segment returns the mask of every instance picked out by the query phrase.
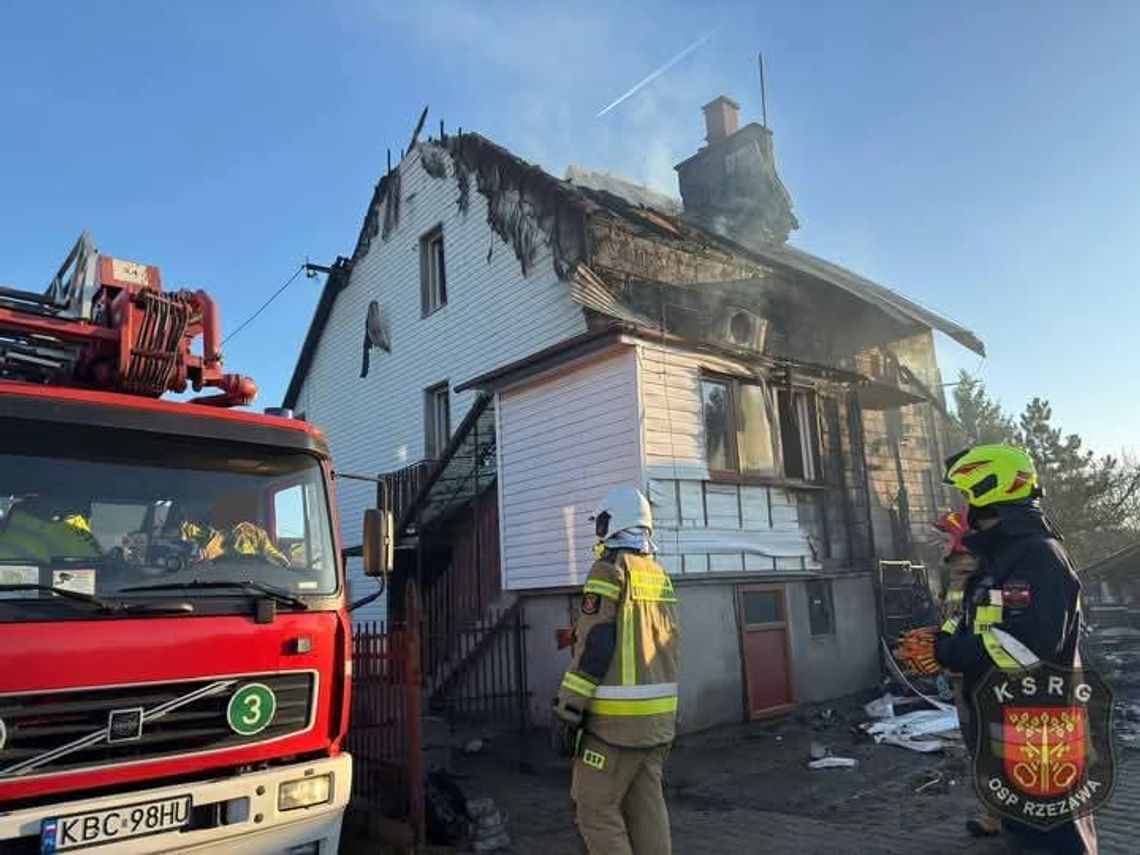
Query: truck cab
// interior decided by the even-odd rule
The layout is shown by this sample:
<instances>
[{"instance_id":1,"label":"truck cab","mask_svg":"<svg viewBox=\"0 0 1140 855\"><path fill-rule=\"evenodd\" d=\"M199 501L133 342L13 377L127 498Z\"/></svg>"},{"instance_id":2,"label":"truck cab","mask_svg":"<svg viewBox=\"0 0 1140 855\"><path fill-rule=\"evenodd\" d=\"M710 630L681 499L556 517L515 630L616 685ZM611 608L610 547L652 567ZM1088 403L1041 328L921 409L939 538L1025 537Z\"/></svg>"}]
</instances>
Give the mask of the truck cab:
<instances>
[{"instance_id":1,"label":"truck cab","mask_svg":"<svg viewBox=\"0 0 1140 855\"><path fill-rule=\"evenodd\" d=\"M342 749L350 710L351 631L328 448L320 431L298 419L232 408L249 400L252 381L221 374L216 317L203 292L162 295L154 268L116 266L91 256L83 268L134 277L139 287L78 274L45 300L0 294L0 551L0 851L53 853L95 847L134 852L192 851L334 853L351 787L352 759ZM178 391L187 380L196 387L217 385L224 393L191 402L161 399L162 390ZM207 343L196 357L188 345L205 325Z\"/></svg>"}]
</instances>

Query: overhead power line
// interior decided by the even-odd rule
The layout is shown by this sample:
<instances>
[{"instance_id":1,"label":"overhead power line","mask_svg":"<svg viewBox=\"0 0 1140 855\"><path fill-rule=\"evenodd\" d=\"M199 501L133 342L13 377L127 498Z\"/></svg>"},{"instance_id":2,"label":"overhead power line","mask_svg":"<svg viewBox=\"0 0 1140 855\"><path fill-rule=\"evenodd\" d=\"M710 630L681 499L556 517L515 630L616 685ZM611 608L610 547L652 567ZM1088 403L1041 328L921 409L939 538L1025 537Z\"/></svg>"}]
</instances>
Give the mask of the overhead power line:
<instances>
[{"instance_id":1,"label":"overhead power line","mask_svg":"<svg viewBox=\"0 0 1140 855\"><path fill-rule=\"evenodd\" d=\"M270 305L282 294L284 293L305 269L306 265L302 263L297 268L287 280L254 312L247 318L235 329L224 338L222 344L223 346L250 324Z\"/></svg>"}]
</instances>

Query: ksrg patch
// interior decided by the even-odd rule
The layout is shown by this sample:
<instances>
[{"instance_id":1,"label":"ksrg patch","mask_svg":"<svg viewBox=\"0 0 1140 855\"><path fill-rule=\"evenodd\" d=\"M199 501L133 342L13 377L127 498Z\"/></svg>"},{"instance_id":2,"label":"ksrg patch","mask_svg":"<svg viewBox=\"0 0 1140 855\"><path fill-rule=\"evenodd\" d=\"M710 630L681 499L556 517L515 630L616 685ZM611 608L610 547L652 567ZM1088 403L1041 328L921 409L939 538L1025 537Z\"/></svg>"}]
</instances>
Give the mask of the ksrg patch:
<instances>
[{"instance_id":1,"label":"ksrg patch","mask_svg":"<svg viewBox=\"0 0 1140 855\"><path fill-rule=\"evenodd\" d=\"M598 594L594 593L586 593L583 597L581 608L582 614L588 615L592 615L598 612L600 605L600 598Z\"/></svg>"},{"instance_id":2,"label":"ksrg patch","mask_svg":"<svg viewBox=\"0 0 1140 855\"><path fill-rule=\"evenodd\" d=\"M973 699L973 712L980 724L974 760L975 784L979 798L987 807L1010 819L1044 830L1096 811L1109 800L1117 777L1112 733L1114 701L1111 690L1092 669L1073 670L1045 663L1030 670L1013 673L994 668L977 689Z\"/></svg>"}]
</instances>

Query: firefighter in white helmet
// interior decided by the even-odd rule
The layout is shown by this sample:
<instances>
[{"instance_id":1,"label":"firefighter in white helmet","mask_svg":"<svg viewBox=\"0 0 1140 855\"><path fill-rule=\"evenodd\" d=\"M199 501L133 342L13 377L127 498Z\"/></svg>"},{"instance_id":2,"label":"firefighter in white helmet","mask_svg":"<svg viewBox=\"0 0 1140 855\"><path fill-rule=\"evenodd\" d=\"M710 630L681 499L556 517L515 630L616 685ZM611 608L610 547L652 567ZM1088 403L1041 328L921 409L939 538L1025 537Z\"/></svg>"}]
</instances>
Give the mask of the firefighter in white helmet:
<instances>
[{"instance_id":1,"label":"firefighter in white helmet","mask_svg":"<svg viewBox=\"0 0 1140 855\"><path fill-rule=\"evenodd\" d=\"M590 853L597 855L660 855L671 852L669 821L662 789L662 767L675 734L678 697L679 651L677 601L671 579L654 559L653 526L650 504L637 488L623 487L608 492L591 518L598 540L596 558L584 586L579 616L575 627L572 660L563 678L554 710L556 747L574 760L571 794L575 804L575 824Z\"/></svg>"}]
</instances>

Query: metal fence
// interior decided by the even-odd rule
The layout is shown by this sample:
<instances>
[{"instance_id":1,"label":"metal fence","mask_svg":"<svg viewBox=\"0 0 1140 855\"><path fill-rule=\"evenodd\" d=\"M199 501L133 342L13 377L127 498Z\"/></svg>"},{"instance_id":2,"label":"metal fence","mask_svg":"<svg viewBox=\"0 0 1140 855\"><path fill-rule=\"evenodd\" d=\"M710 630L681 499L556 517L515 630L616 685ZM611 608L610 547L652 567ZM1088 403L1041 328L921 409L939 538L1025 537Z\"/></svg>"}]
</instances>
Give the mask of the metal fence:
<instances>
[{"instance_id":1,"label":"metal fence","mask_svg":"<svg viewBox=\"0 0 1140 855\"><path fill-rule=\"evenodd\" d=\"M356 625L353 635L354 678L350 727L346 743L354 758L353 795L377 807L385 814L409 820L417 840L424 840L422 722L422 682L420 660L420 608L415 586L411 583L406 592L406 622L387 626L381 621Z\"/></svg>"}]
</instances>

